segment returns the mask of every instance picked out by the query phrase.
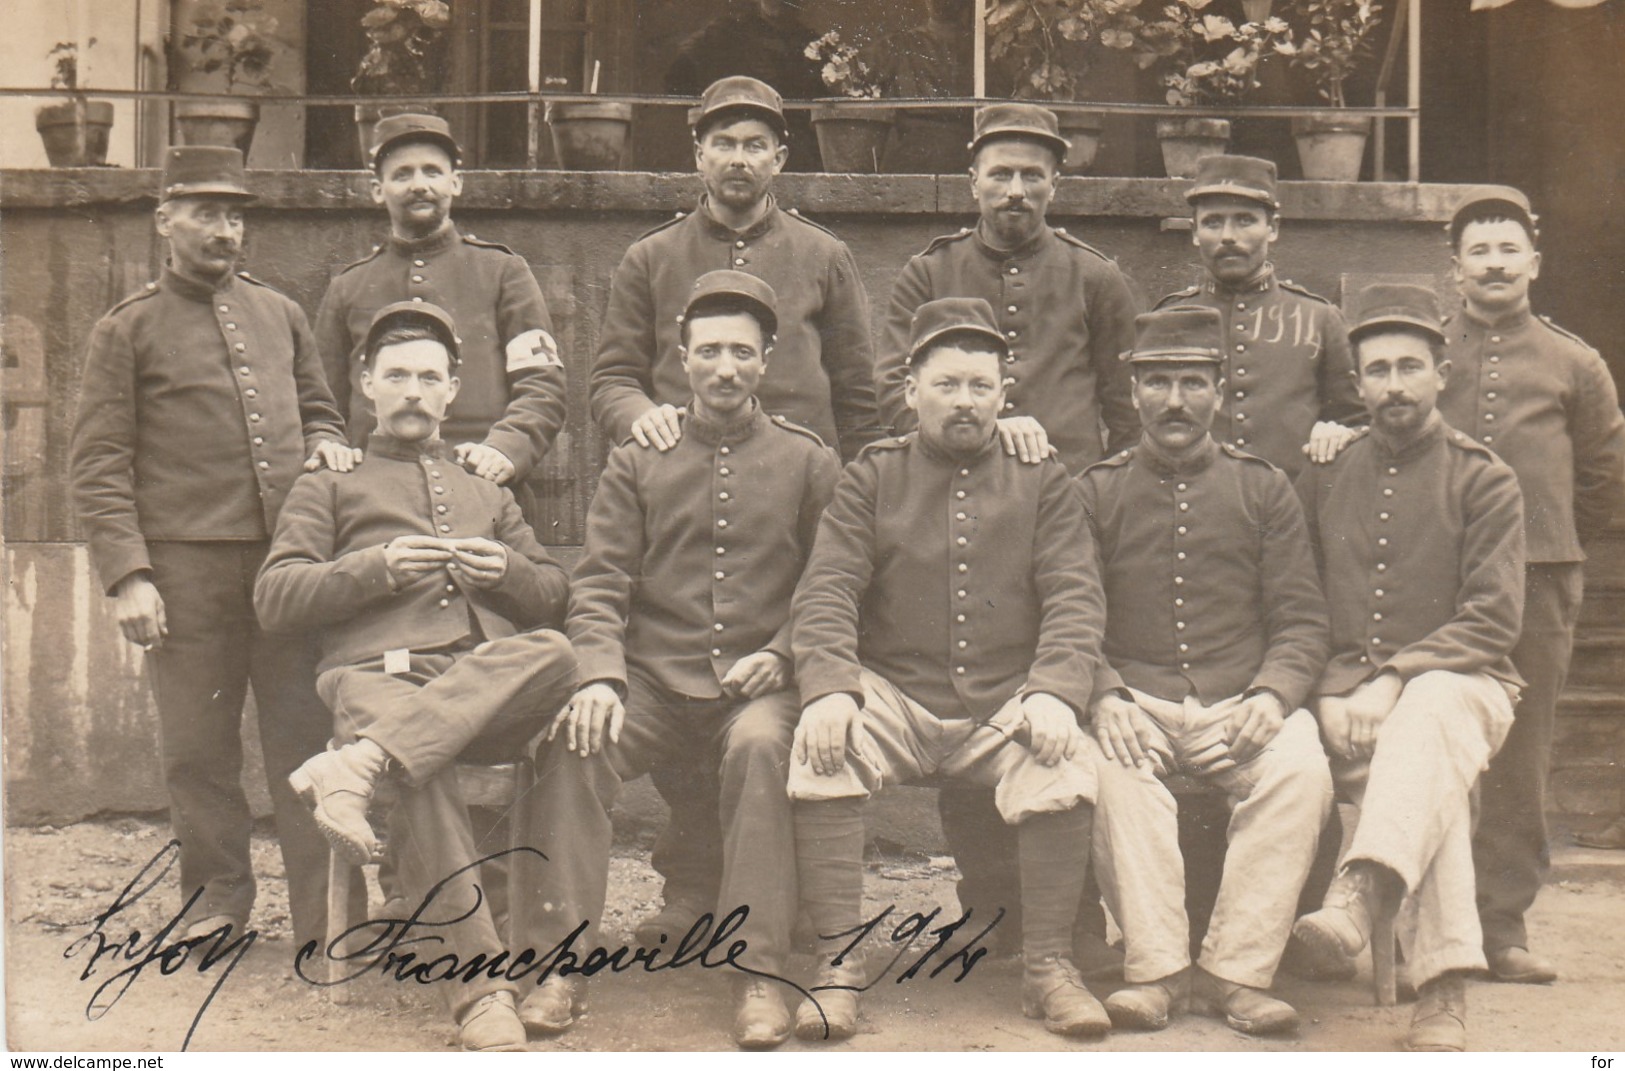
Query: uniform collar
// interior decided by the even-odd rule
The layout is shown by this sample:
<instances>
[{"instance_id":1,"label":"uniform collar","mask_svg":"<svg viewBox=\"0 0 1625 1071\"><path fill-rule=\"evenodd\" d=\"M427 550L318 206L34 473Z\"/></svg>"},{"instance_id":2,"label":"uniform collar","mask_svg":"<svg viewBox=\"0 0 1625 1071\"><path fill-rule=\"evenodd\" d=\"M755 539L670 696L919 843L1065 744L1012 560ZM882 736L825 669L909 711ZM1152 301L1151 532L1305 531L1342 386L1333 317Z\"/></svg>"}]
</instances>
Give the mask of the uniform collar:
<instances>
[{"instance_id":1,"label":"uniform collar","mask_svg":"<svg viewBox=\"0 0 1625 1071\"><path fill-rule=\"evenodd\" d=\"M161 284L163 288L189 300L205 303L210 303L217 295L230 290L236 278L235 273L228 273L221 282L212 287L205 283L178 273L171 266L166 266L163 271Z\"/></svg>"},{"instance_id":2,"label":"uniform collar","mask_svg":"<svg viewBox=\"0 0 1625 1071\"><path fill-rule=\"evenodd\" d=\"M1374 422L1370 426L1370 435L1383 457L1393 460L1407 459L1415 456L1443 439L1449 429L1436 408L1415 436L1404 442L1398 442Z\"/></svg>"},{"instance_id":3,"label":"uniform collar","mask_svg":"<svg viewBox=\"0 0 1625 1071\"><path fill-rule=\"evenodd\" d=\"M1141 447L1151 469L1160 476L1187 476L1199 473L1209 468L1219 452L1219 446L1210 434L1206 435L1198 447L1185 457L1176 459L1170 457L1147 435L1142 432Z\"/></svg>"},{"instance_id":4,"label":"uniform collar","mask_svg":"<svg viewBox=\"0 0 1625 1071\"><path fill-rule=\"evenodd\" d=\"M1276 284L1275 270L1271 262L1266 261L1254 276L1235 287L1221 286L1216 278L1209 273L1206 278L1203 286L1204 292L1212 294L1235 295L1245 293L1262 292L1272 289Z\"/></svg>"},{"instance_id":5,"label":"uniform collar","mask_svg":"<svg viewBox=\"0 0 1625 1071\"><path fill-rule=\"evenodd\" d=\"M999 248L988 242L984 236L985 223L979 220L972 233L975 246L982 254L992 260L1002 262L1027 258L1039 252L1050 242L1054 240L1054 229L1047 224L1042 225L1036 234L1026 242L1019 246L1008 250Z\"/></svg>"},{"instance_id":6,"label":"uniform collar","mask_svg":"<svg viewBox=\"0 0 1625 1071\"><path fill-rule=\"evenodd\" d=\"M754 239L766 233L776 225L779 212L774 195L770 193L766 194L767 209L763 216L749 227L742 231L736 231L717 220L708 209L709 195L702 195L695 211L708 235L727 241L732 241L740 239Z\"/></svg>"},{"instance_id":7,"label":"uniform collar","mask_svg":"<svg viewBox=\"0 0 1625 1071\"><path fill-rule=\"evenodd\" d=\"M748 413L726 423L709 420L697 414L691 402L685 420L687 434L693 435L697 440L713 446L740 442L748 438L765 425L767 418L761 410L757 399L753 397L750 401Z\"/></svg>"},{"instance_id":8,"label":"uniform collar","mask_svg":"<svg viewBox=\"0 0 1625 1071\"><path fill-rule=\"evenodd\" d=\"M1526 301L1518 308L1493 319L1489 318L1478 312L1464 301L1462 305L1463 320L1474 324L1483 329L1498 329L1509 330L1525 326L1533 317L1531 305Z\"/></svg>"},{"instance_id":9,"label":"uniform collar","mask_svg":"<svg viewBox=\"0 0 1625 1071\"><path fill-rule=\"evenodd\" d=\"M415 462L425 457L444 460L447 456L447 444L440 438L409 442L383 432L374 431L369 434L366 449L366 456L378 456L398 460Z\"/></svg>"},{"instance_id":10,"label":"uniform collar","mask_svg":"<svg viewBox=\"0 0 1625 1071\"><path fill-rule=\"evenodd\" d=\"M454 223L434 234L422 239L403 239L391 233L388 240L389 248L400 255L412 256L442 252L462 239Z\"/></svg>"}]
</instances>

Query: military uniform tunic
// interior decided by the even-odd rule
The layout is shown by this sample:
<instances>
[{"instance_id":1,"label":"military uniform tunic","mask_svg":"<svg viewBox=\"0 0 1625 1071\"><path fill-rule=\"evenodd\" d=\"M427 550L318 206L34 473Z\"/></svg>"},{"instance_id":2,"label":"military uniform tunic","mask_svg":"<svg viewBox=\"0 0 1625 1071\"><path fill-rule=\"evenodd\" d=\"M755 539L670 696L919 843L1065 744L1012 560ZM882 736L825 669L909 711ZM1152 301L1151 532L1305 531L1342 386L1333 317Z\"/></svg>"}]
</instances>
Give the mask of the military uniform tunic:
<instances>
[{"instance_id":1,"label":"military uniform tunic","mask_svg":"<svg viewBox=\"0 0 1625 1071\"><path fill-rule=\"evenodd\" d=\"M611 454L590 508L584 556L574 573L570 627L583 682L604 679L624 684L629 661L670 691L693 697L720 698L722 679L737 659L768 649L790 661L789 602L839 472L838 458L810 432L757 410L737 427L724 427L690 413L683 419L684 435L673 449L661 453L627 442Z\"/></svg>"},{"instance_id":2,"label":"military uniform tunic","mask_svg":"<svg viewBox=\"0 0 1625 1071\"><path fill-rule=\"evenodd\" d=\"M520 485L542 460L565 421L566 381L546 303L526 260L501 245L460 234L454 227L416 242L392 236L369 256L343 269L331 282L316 321L316 333L331 386L348 418L351 443L362 446L375 424L372 406L360 390L361 354L370 322L379 308L398 301L411 300L437 304L452 315L461 344L460 387L440 431L450 443L483 442L504 454L515 466L514 486Z\"/></svg>"},{"instance_id":3,"label":"military uniform tunic","mask_svg":"<svg viewBox=\"0 0 1625 1071\"><path fill-rule=\"evenodd\" d=\"M1046 226L1026 246L1007 252L993 248L972 228L936 239L904 267L893 287L876 376L884 420L901 434L917 424L904 396L911 317L920 304L940 297L985 297L1011 350L1004 364L1007 393L1003 416L1030 415L1040 422L1072 473L1135 441L1141 427L1130 397L1127 371L1117 358L1133 345L1136 303L1116 263L1064 231ZM1107 446L1102 448L1101 424L1106 428Z\"/></svg>"},{"instance_id":4,"label":"military uniform tunic","mask_svg":"<svg viewBox=\"0 0 1625 1071\"><path fill-rule=\"evenodd\" d=\"M629 248L615 272L589 388L593 419L610 439L620 443L630 435L632 424L654 404L683 404L691 391L680 361L680 316L687 304L696 278L709 271L725 268L748 272L769 282L776 295L778 330L768 372L758 388L762 408L807 428L850 458L878 435L868 305L855 262L847 246L826 229L772 203L761 220L737 233L710 216L703 199L698 209L643 236Z\"/></svg>"},{"instance_id":5,"label":"military uniform tunic","mask_svg":"<svg viewBox=\"0 0 1625 1071\"><path fill-rule=\"evenodd\" d=\"M1434 414L1415 441L1397 446L1375 431L1350 444L1330 465L1307 467L1297 482L1331 613L1332 657L1317 688L1318 694L1341 696L1388 668L1407 680L1425 671L1484 672L1515 685L1521 682L1508 657L1518 635L1523 601L1524 536L1521 495L1513 471L1490 452Z\"/></svg>"},{"instance_id":6,"label":"military uniform tunic","mask_svg":"<svg viewBox=\"0 0 1625 1071\"><path fill-rule=\"evenodd\" d=\"M70 465L73 500L102 586L109 592L133 573L147 573L163 601L168 635L146 655L160 723L159 744L172 821L180 847L182 897L202 890L190 922L220 913L245 924L257 893L249 849L252 816L242 783L241 711L252 683L267 777L286 874L297 939L320 939L325 929L327 848L308 811L286 783L287 775L326 742L331 722L313 688L315 653L307 635L270 635L257 626L251 585L286 497L320 442L344 443L343 424L322 375L321 361L304 314L291 299L244 274L227 277L215 287L167 269L158 281L114 307L92 329Z\"/></svg>"},{"instance_id":7,"label":"military uniform tunic","mask_svg":"<svg viewBox=\"0 0 1625 1071\"><path fill-rule=\"evenodd\" d=\"M1328 301L1292 283L1278 280L1272 267L1267 266L1259 278L1234 292L1220 287L1211 277L1201 284L1167 295L1156 304L1158 309L1181 305L1200 305L1217 309L1221 314L1226 396L1210 430L1217 440L1233 444L1295 476L1308 462L1302 451L1316 422L1361 423L1366 417L1352 374L1354 367L1345 324L1339 310Z\"/></svg>"},{"instance_id":8,"label":"military uniform tunic","mask_svg":"<svg viewBox=\"0 0 1625 1071\"><path fill-rule=\"evenodd\" d=\"M1091 541L1077 490L1057 460L1027 465L1005 454L995 439L974 458L958 460L912 436L878 442L846 469L820 527L817 542L795 598L793 636L798 678L804 704L839 691L861 696L860 669L872 669L939 718L985 720L1020 692L1047 692L1083 712L1090 697L1105 611Z\"/></svg>"},{"instance_id":9,"label":"military uniform tunic","mask_svg":"<svg viewBox=\"0 0 1625 1071\"><path fill-rule=\"evenodd\" d=\"M1326 659L1326 611L1304 527L1302 508L1284 474L1266 462L1209 439L1199 455L1176 465L1165 460L1146 442L1090 468L1078 479L1100 553L1108 611L1103 668L1096 681L1097 693L1122 684L1172 701L1195 695L1205 705L1263 687L1277 693L1289 712L1302 706Z\"/></svg>"}]
</instances>

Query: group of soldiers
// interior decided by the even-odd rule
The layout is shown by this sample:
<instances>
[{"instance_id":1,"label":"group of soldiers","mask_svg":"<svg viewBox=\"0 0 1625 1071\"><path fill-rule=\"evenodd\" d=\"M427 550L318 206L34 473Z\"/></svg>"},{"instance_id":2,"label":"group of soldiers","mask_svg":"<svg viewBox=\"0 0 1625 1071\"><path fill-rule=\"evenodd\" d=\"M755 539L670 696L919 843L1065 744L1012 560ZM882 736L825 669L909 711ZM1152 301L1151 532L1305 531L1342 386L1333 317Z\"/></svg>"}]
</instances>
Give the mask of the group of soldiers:
<instances>
[{"instance_id":1,"label":"group of soldiers","mask_svg":"<svg viewBox=\"0 0 1625 1071\"><path fill-rule=\"evenodd\" d=\"M565 373L544 298L525 260L452 224L462 152L443 119L405 113L377 123L371 194L390 216L388 241L334 276L311 331L295 303L238 269L249 190L235 149L170 149L155 219L170 256L161 278L113 308L92 332L71 462L74 502L124 636L147 649L191 941L244 929L255 897L238 723L252 683L298 944L325 941L328 852L359 865L381 859L400 920L439 921L457 961L598 942L618 788L649 772L672 811L654 854L666 905L636 935L655 948L729 915L737 925L735 1041L745 1049L853 1035L872 958L829 955L861 927L866 803L891 783L936 783L965 908L1019 933L1022 1011L1062 1035L1161 1029L1187 1008L1254 1035L1296 1030L1298 1013L1268 991L1285 952L1319 973L1345 976L1380 922L1393 918L1417 1000L1408 1047L1463 1049L1466 976L1552 982L1523 925L1547 866L1543 786L1581 592L1582 547L1625 496L1625 425L1607 366L1585 343L1531 314L1527 290L1540 269L1535 215L1516 189L1476 188L1449 225L1461 306L1446 317L1430 289L1376 283L1339 308L1277 276L1268 256L1282 224L1273 163L1210 156L1187 194L1205 278L1143 313L1114 261L1046 220L1066 144L1051 111L1015 102L976 111L969 173L981 218L912 258L897 277L877 352L856 261L844 243L772 196L790 150L780 96L758 80L733 76L711 84L690 116L704 194L696 208L637 240L615 270L590 381L591 416L613 443L570 576L536 540L533 480L565 417ZM532 846L547 856L507 941L475 864L492 849L461 797L454 764L529 754L537 765ZM521 987L491 973L441 988L467 1049L509 1049L569 1029L585 1003L582 977L556 970ZM1206 780L1230 805L1219 897L1193 965L1171 774ZM1300 895L1337 797L1360 810L1322 905L1298 918ZM1122 933L1122 987L1098 1002L1078 966L1104 953L1103 901ZM792 1010L786 982L798 916L827 950ZM368 811L386 781L395 789L382 839Z\"/></svg>"}]
</instances>

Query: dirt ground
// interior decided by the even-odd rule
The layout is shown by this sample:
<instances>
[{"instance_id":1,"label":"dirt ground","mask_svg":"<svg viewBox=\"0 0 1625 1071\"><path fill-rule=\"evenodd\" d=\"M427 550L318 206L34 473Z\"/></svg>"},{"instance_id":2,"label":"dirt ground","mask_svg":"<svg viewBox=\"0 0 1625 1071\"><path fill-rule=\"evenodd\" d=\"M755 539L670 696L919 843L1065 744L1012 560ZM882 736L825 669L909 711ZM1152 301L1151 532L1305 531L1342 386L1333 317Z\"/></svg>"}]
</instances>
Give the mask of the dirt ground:
<instances>
[{"instance_id":1,"label":"dirt ground","mask_svg":"<svg viewBox=\"0 0 1625 1071\"><path fill-rule=\"evenodd\" d=\"M85 980L91 949L73 944L167 840L167 826L146 818L120 818L60 828L14 828L5 831L7 1041L11 1050L170 1051L180 1047L196 1010L224 973L224 962L200 975L196 955L166 977L154 961L108 1009L87 1010L95 989L128 963L107 954ZM1161 1034L1119 1034L1088 1044L1057 1038L1019 1014L1019 968L1014 960L987 957L960 982L920 975L907 982L882 981L865 1000L861 1032L836 1050L1245 1051L1387 1050L1396 1047L1410 1018L1410 1007L1373 1007L1367 965L1354 983L1310 984L1282 975L1276 990L1304 1014L1304 1026L1296 1038L1265 1041L1241 1037L1217 1021L1185 1016ZM1555 962L1563 978L1554 986L1532 987L1473 983L1469 989L1471 1047L1483 1051L1559 1050L1605 1052L1625 1050L1625 856L1587 850L1559 845L1552 877L1531 918L1539 950ZM352 1002L339 1006L291 973L293 952L279 859L269 837L256 836L256 873L266 875L252 924L261 936L224 982L195 1032L191 1050L443 1050L456 1046L455 1030L431 993L418 986L370 979L350 986ZM627 974L594 982L586 1016L564 1038L533 1042L533 1050L702 1050L731 1048L729 971L685 969L656 975ZM942 907L945 921L955 917L952 860L898 857L871 861L865 891L877 909L895 902L901 914ZM657 906L658 884L642 852L621 847L614 862L605 933L627 936L633 922ZM132 926L148 935L163 925L176 907L171 884L144 898L107 927L109 940L123 939ZM806 983L816 967L812 956L796 956L791 974ZM820 1048L791 1040L785 1049Z\"/></svg>"}]
</instances>

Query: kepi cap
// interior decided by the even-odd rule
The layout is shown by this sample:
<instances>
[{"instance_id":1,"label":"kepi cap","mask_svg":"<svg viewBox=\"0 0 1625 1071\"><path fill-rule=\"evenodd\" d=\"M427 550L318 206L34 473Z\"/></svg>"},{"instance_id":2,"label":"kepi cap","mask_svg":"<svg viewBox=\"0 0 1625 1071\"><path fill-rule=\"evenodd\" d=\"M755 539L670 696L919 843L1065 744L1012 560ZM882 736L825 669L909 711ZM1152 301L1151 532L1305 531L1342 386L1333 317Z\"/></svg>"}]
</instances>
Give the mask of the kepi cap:
<instances>
[{"instance_id":1,"label":"kepi cap","mask_svg":"<svg viewBox=\"0 0 1625 1071\"><path fill-rule=\"evenodd\" d=\"M1258 201L1272 209L1279 209L1278 195L1277 168L1273 161L1254 157L1224 154L1200 157L1194 185L1185 194L1186 201L1193 203L1200 197L1210 195L1230 195Z\"/></svg>"},{"instance_id":2,"label":"kepi cap","mask_svg":"<svg viewBox=\"0 0 1625 1071\"><path fill-rule=\"evenodd\" d=\"M449 154L454 166L461 165L461 151L445 119L436 115L420 113L401 113L384 116L374 126L368 164L375 168L391 146L406 140L425 141L439 145Z\"/></svg>"},{"instance_id":3,"label":"kepi cap","mask_svg":"<svg viewBox=\"0 0 1625 1071\"><path fill-rule=\"evenodd\" d=\"M765 122L777 132L782 141L787 137L787 131L781 95L766 83L748 76L730 76L715 81L704 90L699 106L689 109L688 117L690 125L697 136L723 113L737 111L744 112Z\"/></svg>"},{"instance_id":4,"label":"kepi cap","mask_svg":"<svg viewBox=\"0 0 1625 1071\"><path fill-rule=\"evenodd\" d=\"M1505 185L1478 185L1469 188L1458 203L1448 228L1452 245L1459 241L1461 231L1470 222L1487 218L1506 218L1520 221L1533 236L1538 218L1533 212L1529 199L1521 190Z\"/></svg>"},{"instance_id":5,"label":"kepi cap","mask_svg":"<svg viewBox=\"0 0 1625 1071\"><path fill-rule=\"evenodd\" d=\"M251 201L256 196L247 189L243 155L237 148L214 146L173 146L166 151L159 198L160 202L187 196L226 197Z\"/></svg>"},{"instance_id":6,"label":"kepi cap","mask_svg":"<svg viewBox=\"0 0 1625 1071\"><path fill-rule=\"evenodd\" d=\"M1413 284L1391 283L1374 283L1362 289L1357 295L1351 312L1349 334L1352 339L1372 329L1383 326L1402 325L1420 329L1442 343L1446 341L1437 295L1428 287Z\"/></svg>"},{"instance_id":7,"label":"kepi cap","mask_svg":"<svg viewBox=\"0 0 1625 1071\"><path fill-rule=\"evenodd\" d=\"M913 365L932 343L950 333L969 332L986 337L1001 356L1008 352L1008 346L996 323L992 306L983 298L961 297L945 297L925 302L917 308L911 320L909 355L909 366Z\"/></svg>"},{"instance_id":8,"label":"kepi cap","mask_svg":"<svg viewBox=\"0 0 1625 1071\"><path fill-rule=\"evenodd\" d=\"M1204 306L1182 305L1140 314L1135 321L1136 338L1133 348L1121 355L1121 359L1132 364L1151 363L1184 364L1202 362L1220 363L1222 359L1222 318L1218 310Z\"/></svg>"},{"instance_id":9,"label":"kepi cap","mask_svg":"<svg viewBox=\"0 0 1625 1071\"><path fill-rule=\"evenodd\" d=\"M1056 153L1059 160L1063 160L1071 148L1070 142L1060 135L1058 120L1054 112L1039 105L1022 102L1002 102L979 107L974 113L973 138L968 147L973 156L987 141L1001 137L1033 139L1050 146Z\"/></svg>"},{"instance_id":10,"label":"kepi cap","mask_svg":"<svg viewBox=\"0 0 1625 1071\"><path fill-rule=\"evenodd\" d=\"M776 334L778 324L776 312L776 294L769 284L757 276L729 269L722 269L705 273L696 280L683 313L677 318L680 324L687 320L698 308L730 298L742 300L752 307L765 335L771 340Z\"/></svg>"},{"instance_id":11,"label":"kepi cap","mask_svg":"<svg viewBox=\"0 0 1625 1071\"><path fill-rule=\"evenodd\" d=\"M391 303L379 309L371 320L361 353L361 361L366 364L376 352L378 338L391 328L406 325L420 325L427 328L446 346L452 367L460 365L460 341L457 336L454 320L446 310L432 303L408 300Z\"/></svg>"}]
</instances>

